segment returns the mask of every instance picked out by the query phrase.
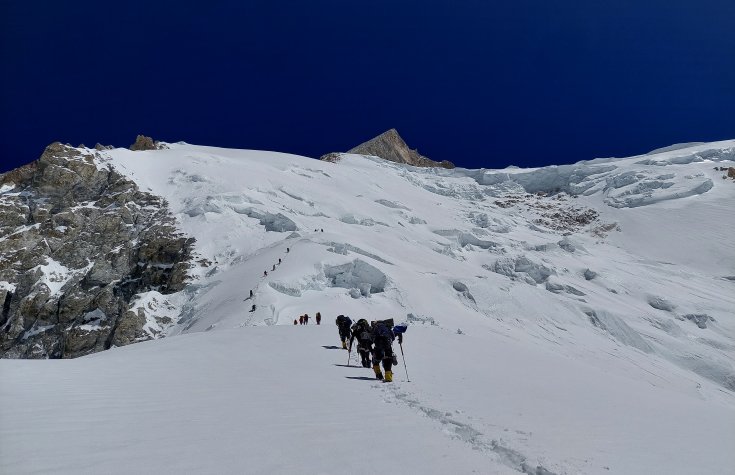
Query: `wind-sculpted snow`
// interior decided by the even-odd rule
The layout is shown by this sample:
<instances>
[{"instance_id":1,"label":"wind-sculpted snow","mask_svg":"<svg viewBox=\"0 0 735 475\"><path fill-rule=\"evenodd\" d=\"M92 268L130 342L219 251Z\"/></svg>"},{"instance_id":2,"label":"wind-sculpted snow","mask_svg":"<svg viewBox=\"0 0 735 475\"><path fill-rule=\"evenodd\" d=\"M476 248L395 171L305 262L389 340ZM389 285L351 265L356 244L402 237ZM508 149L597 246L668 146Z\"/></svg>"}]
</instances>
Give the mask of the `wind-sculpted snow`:
<instances>
[{"instance_id":1,"label":"wind-sculpted snow","mask_svg":"<svg viewBox=\"0 0 735 475\"><path fill-rule=\"evenodd\" d=\"M408 220L410 224L427 224L427 221L421 218L415 217L416 216L412 216L408 218Z\"/></svg>"},{"instance_id":2,"label":"wind-sculpted snow","mask_svg":"<svg viewBox=\"0 0 735 475\"><path fill-rule=\"evenodd\" d=\"M388 226L386 223L374 220L373 218L360 218L356 217L352 214L346 214L340 218L340 221L347 224L357 225L364 226L376 226L374 225Z\"/></svg>"},{"instance_id":3,"label":"wind-sculpted snow","mask_svg":"<svg viewBox=\"0 0 735 475\"><path fill-rule=\"evenodd\" d=\"M487 250L494 249L499 246L496 242L484 240L481 240L471 233L455 229L444 230L444 229L434 230L433 232L438 235L453 240L461 248L468 246L474 246L478 248Z\"/></svg>"},{"instance_id":4,"label":"wind-sculpted snow","mask_svg":"<svg viewBox=\"0 0 735 475\"><path fill-rule=\"evenodd\" d=\"M581 291L570 285L552 281L548 280L545 284L545 288L549 291L557 294L562 292L570 294L577 296L582 296L587 295Z\"/></svg>"},{"instance_id":5,"label":"wind-sculpted snow","mask_svg":"<svg viewBox=\"0 0 735 475\"><path fill-rule=\"evenodd\" d=\"M479 183L490 187L507 182L518 183L526 193L537 193L554 194L562 192L574 195L589 195L603 193L607 205L618 208L642 206L668 200L682 198L707 192L713 187L712 180L701 176L687 176L677 179L677 175L671 173L663 175L649 166L640 166L633 170L621 170L622 165L609 165L605 166L593 165L567 165L555 167L548 167L527 172L505 173L488 172L475 176ZM646 165L639 162L638 165Z\"/></svg>"},{"instance_id":6,"label":"wind-sculpted snow","mask_svg":"<svg viewBox=\"0 0 735 475\"><path fill-rule=\"evenodd\" d=\"M493 265L486 266L487 270L518 280L534 285L546 282L548 278L556 273L555 270L544 265L534 262L526 256L519 256L517 257L504 257L497 259Z\"/></svg>"},{"instance_id":7,"label":"wind-sculpted snow","mask_svg":"<svg viewBox=\"0 0 735 475\"><path fill-rule=\"evenodd\" d=\"M707 329L707 322L714 322L713 318L706 314L685 314L682 318L690 321L694 323L701 329Z\"/></svg>"},{"instance_id":8,"label":"wind-sculpted snow","mask_svg":"<svg viewBox=\"0 0 735 475\"><path fill-rule=\"evenodd\" d=\"M330 242L325 245L332 246L327 249L329 252L333 252L337 254L347 255L349 252L353 252L375 260L383 263L392 265L392 263L385 259L375 254L369 252L347 243L342 243Z\"/></svg>"},{"instance_id":9,"label":"wind-sculpted snow","mask_svg":"<svg viewBox=\"0 0 735 475\"><path fill-rule=\"evenodd\" d=\"M455 169L436 171L439 176L469 177L485 189L475 189L469 194L456 186L448 186L440 181L432 185L412 179L414 183L419 183L430 191L447 196L482 199L486 196L496 196L521 190L528 193L586 195L602 194L605 198L605 203L612 207L623 208L643 206L674 199L678 199L705 193L713 187L712 180L700 174L692 175L685 173L660 173L660 167L667 166L687 165L693 163L735 161L735 147L708 148L708 144L695 144L691 147L664 151L650 155L643 159L612 159L596 160L569 165L553 166L529 170L515 168L504 171Z\"/></svg>"},{"instance_id":10,"label":"wind-sculpted snow","mask_svg":"<svg viewBox=\"0 0 735 475\"><path fill-rule=\"evenodd\" d=\"M558 247L566 251L571 253L578 252L587 252L587 250L578 242L574 239L573 239L568 236L566 236L557 242Z\"/></svg>"},{"instance_id":11,"label":"wind-sculpted snow","mask_svg":"<svg viewBox=\"0 0 735 475\"><path fill-rule=\"evenodd\" d=\"M644 340L640 334L628 326L622 319L611 312L607 311L602 311L589 309L585 311L593 325L608 333L614 338L624 344L638 349L647 353L649 353L653 351L650 345Z\"/></svg>"},{"instance_id":12,"label":"wind-sculpted snow","mask_svg":"<svg viewBox=\"0 0 735 475\"><path fill-rule=\"evenodd\" d=\"M459 281L452 282L453 289L462 294L465 298L469 300L473 303L477 303L470 292L466 284Z\"/></svg>"},{"instance_id":13,"label":"wind-sculpted snow","mask_svg":"<svg viewBox=\"0 0 735 475\"><path fill-rule=\"evenodd\" d=\"M506 220L496 217L490 218L487 213L482 212L480 213L470 212L468 216L469 220L475 225L481 228L490 230L490 231L498 233L507 233L511 231L513 226Z\"/></svg>"},{"instance_id":14,"label":"wind-sculpted snow","mask_svg":"<svg viewBox=\"0 0 735 475\"><path fill-rule=\"evenodd\" d=\"M673 154L662 154L664 153L655 154L652 158L648 158L635 162L636 164L645 165L663 166L687 164L706 161L718 162L725 161L735 161L735 147L731 147L724 148L705 149L693 153ZM707 144L696 144L694 148L701 148ZM662 151L677 151L682 149L667 150ZM689 147L684 147L685 150Z\"/></svg>"},{"instance_id":15,"label":"wind-sculpted snow","mask_svg":"<svg viewBox=\"0 0 735 475\"><path fill-rule=\"evenodd\" d=\"M593 182L590 178L613 171L617 169L616 165L598 166L566 165L541 168L531 171L523 171L508 173L485 171L480 174L475 174L474 177L480 185L492 186L511 181L518 184L528 193L552 193L565 192L571 194L580 194L589 188Z\"/></svg>"},{"instance_id":16,"label":"wind-sculpted snow","mask_svg":"<svg viewBox=\"0 0 735 475\"><path fill-rule=\"evenodd\" d=\"M409 210L410 212L410 209L402 205L389 200L381 199L375 200L375 202L381 204L389 208L398 209Z\"/></svg>"},{"instance_id":17,"label":"wind-sculpted snow","mask_svg":"<svg viewBox=\"0 0 735 475\"><path fill-rule=\"evenodd\" d=\"M266 231L279 232L298 231L298 228L294 222L289 218L281 213L262 213L252 208L241 208L238 212L259 220L260 224L264 227Z\"/></svg>"},{"instance_id":18,"label":"wind-sculpted snow","mask_svg":"<svg viewBox=\"0 0 735 475\"><path fill-rule=\"evenodd\" d=\"M605 202L612 207L621 208L629 208L648 205L662 201L683 198L707 192L714 186L712 180L701 175L695 176L688 176L680 181L673 181L674 175L670 174L654 176L652 172L627 172L627 174L612 177L604 190L605 194Z\"/></svg>"},{"instance_id":19,"label":"wind-sculpted snow","mask_svg":"<svg viewBox=\"0 0 735 475\"><path fill-rule=\"evenodd\" d=\"M653 296L649 296L648 300L648 304L652 307L659 310L668 311L672 311L677 307L665 298Z\"/></svg>"},{"instance_id":20,"label":"wind-sculpted snow","mask_svg":"<svg viewBox=\"0 0 735 475\"><path fill-rule=\"evenodd\" d=\"M677 362L682 366L701 376L717 383L723 387L731 391L735 391L735 372L733 369L732 362L725 359L718 358L716 359L705 357L699 355L683 354L675 357Z\"/></svg>"},{"instance_id":21,"label":"wind-sculpted snow","mask_svg":"<svg viewBox=\"0 0 735 475\"><path fill-rule=\"evenodd\" d=\"M357 259L349 263L336 266L324 266L324 275L332 286L345 288L358 291L357 296L369 297L373 293L379 293L384 291L387 280L386 275L381 271L375 267L361 260Z\"/></svg>"},{"instance_id":22,"label":"wind-sculpted snow","mask_svg":"<svg viewBox=\"0 0 735 475\"><path fill-rule=\"evenodd\" d=\"M279 292L293 297L300 297L302 294L302 288L277 281L272 281L268 283L270 287Z\"/></svg>"},{"instance_id":23,"label":"wind-sculpted snow","mask_svg":"<svg viewBox=\"0 0 735 475\"><path fill-rule=\"evenodd\" d=\"M405 320L409 323L414 323L425 324L436 325L437 323L433 317L427 317L414 315L413 313L408 313Z\"/></svg>"},{"instance_id":24,"label":"wind-sculpted snow","mask_svg":"<svg viewBox=\"0 0 735 475\"><path fill-rule=\"evenodd\" d=\"M303 202L307 204L312 207L314 206L314 202L313 202L293 193L292 193L288 191L282 187L280 191L287 196L295 200Z\"/></svg>"}]
</instances>

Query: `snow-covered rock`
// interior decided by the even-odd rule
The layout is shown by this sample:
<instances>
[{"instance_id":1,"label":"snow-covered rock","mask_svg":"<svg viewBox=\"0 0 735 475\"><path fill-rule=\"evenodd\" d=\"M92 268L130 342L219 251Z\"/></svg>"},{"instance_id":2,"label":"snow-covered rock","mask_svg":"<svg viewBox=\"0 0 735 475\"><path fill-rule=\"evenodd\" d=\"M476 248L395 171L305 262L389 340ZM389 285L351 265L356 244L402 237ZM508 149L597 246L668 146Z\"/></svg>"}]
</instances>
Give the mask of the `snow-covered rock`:
<instances>
[{"instance_id":1,"label":"snow-covered rock","mask_svg":"<svg viewBox=\"0 0 735 475\"><path fill-rule=\"evenodd\" d=\"M0 356L22 358L65 358L74 357L153 337L144 327L147 318L129 310L135 294L155 289L168 294L183 290L189 267L191 240L177 234L174 219L169 213L162 198L142 191L122 174L96 161L99 151L69 147L57 143L50 145L36 162L0 176L0 217L0 300L2 307L0 318ZM106 317L90 319L91 314Z\"/></svg>"}]
</instances>

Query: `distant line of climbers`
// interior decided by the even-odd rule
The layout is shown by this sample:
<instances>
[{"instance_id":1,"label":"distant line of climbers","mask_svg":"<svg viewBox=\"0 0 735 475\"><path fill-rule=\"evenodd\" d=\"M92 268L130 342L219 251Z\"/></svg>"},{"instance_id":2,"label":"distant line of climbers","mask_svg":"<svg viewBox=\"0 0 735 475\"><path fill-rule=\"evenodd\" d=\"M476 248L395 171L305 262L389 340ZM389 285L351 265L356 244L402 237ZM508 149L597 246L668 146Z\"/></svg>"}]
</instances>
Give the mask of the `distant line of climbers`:
<instances>
[{"instance_id":1,"label":"distant line of climbers","mask_svg":"<svg viewBox=\"0 0 735 475\"><path fill-rule=\"evenodd\" d=\"M276 270L276 266L281 264L283 259L279 258L277 264L273 264L272 268L272 272ZM251 301L254 297L254 291L252 288L249 292L249 296L246 300L250 299ZM256 311L257 306L253 303L250 310L251 313ZM268 271L266 270L263 274L263 278L267 277L268 275ZM286 249L286 254L290 253L290 249L288 246Z\"/></svg>"},{"instance_id":2,"label":"distant line of climbers","mask_svg":"<svg viewBox=\"0 0 735 475\"><path fill-rule=\"evenodd\" d=\"M301 325L307 325L310 318L308 314L304 314L304 315L299 316L299 318L294 320L294 325L300 324ZM320 325L321 321L321 316L320 312L317 312L315 316L317 326L318 325Z\"/></svg>"}]
</instances>

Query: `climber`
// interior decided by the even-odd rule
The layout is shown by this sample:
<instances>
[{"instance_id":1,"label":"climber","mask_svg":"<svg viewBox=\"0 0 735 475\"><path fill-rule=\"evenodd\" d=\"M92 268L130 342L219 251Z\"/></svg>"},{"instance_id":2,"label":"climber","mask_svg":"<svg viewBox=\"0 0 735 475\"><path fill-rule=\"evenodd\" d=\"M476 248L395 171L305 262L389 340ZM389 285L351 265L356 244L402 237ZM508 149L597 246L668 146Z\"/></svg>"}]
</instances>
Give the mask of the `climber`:
<instances>
[{"instance_id":1,"label":"climber","mask_svg":"<svg viewBox=\"0 0 735 475\"><path fill-rule=\"evenodd\" d=\"M316 324L319 325L320 325L321 320L321 316L320 312L317 312L316 315Z\"/></svg>"},{"instance_id":2,"label":"climber","mask_svg":"<svg viewBox=\"0 0 735 475\"><path fill-rule=\"evenodd\" d=\"M370 368L370 356L373 342L371 328L367 320L363 318L358 320L351 328L351 336L349 346L351 349L354 340L357 340L357 351L361 358L362 367Z\"/></svg>"},{"instance_id":3,"label":"climber","mask_svg":"<svg viewBox=\"0 0 735 475\"><path fill-rule=\"evenodd\" d=\"M343 315L339 315L336 319L336 324L338 327L339 334L343 349L347 349L347 345L346 341L350 336L350 326L353 324L350 318Z\"/></svg>"},{"instance_id":4,"label":"climber","mask_svg":"<svg viewBox=\"0 0 735 475\"><path fill-rule=\"evenodd\" d=\"M393 326L393 319L371 322L372 332L372 337L374 346L372 351L373 357L373 369L377 378L386 382L392 382L393 373L392 372L392 366L397 364L397 358L392 349L392 343L396 336L392 330ZM402 343L403 338L403 334L399 332L398 337L399 343ZM380 367L381 362L385 373L383 376Z\"/></svg>"}]
</instances>

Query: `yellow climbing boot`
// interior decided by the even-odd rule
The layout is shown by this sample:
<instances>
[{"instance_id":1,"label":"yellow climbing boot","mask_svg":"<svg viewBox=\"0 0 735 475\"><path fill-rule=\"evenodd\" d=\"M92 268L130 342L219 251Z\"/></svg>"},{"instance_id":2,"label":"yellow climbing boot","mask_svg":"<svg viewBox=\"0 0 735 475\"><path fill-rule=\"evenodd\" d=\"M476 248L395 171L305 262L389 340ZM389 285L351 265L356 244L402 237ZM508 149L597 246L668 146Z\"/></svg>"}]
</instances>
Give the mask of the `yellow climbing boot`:
<instances>
[{"instance_id":1,"label":"yellow climbing boot","mask_svg":"<svg viewBox=\"0 0 735 475\"><path fill-rule=\"evenodd\" d=\"M387 382L392 382L393 379L392 378L393 376L392 371L386 371L384 381Z\"/></svg>"},{"instance_id":2,"label":"yellow climbing boot","mask_svg":"<svg viewBox=\"0 0 735 475\"><path fill-rule=\"evenodd\" d=\"M383 375L380 369L380 366L378 365L373 365L373 369L375 373L377 379L382 380L383 380Z\"/></svg>"},{"instance_id":3,"label":"yellow climbing boot","mask_svg":"<svg viewBox=\"0 0 735 475\"><path fill-rule=\"evenodd\" d=\"M343 349L347 349L347 346L345 341L342 341L342 347Z\"/></svg>"}]
</instances>

